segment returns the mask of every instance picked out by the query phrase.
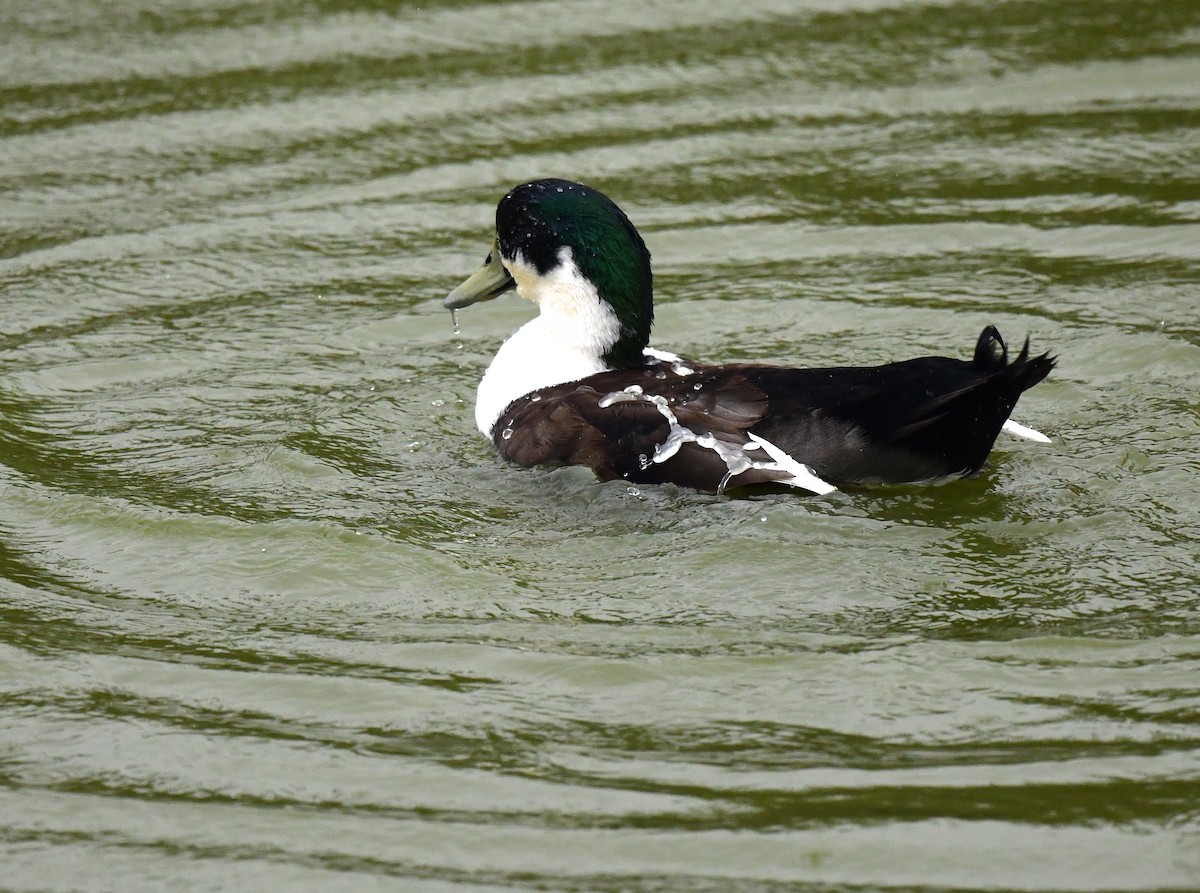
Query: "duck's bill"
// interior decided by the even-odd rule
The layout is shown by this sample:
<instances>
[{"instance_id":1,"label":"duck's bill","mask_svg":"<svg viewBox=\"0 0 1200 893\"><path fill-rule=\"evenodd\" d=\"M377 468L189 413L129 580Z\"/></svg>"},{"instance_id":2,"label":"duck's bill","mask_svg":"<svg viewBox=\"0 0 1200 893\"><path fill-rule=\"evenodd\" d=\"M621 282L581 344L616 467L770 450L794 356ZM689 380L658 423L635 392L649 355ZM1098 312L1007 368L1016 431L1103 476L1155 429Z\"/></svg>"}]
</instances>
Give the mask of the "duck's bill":
<instances>
[{"instance_id":1,"label":"duck's bill","mask_svg":"<svg viewBox=\"0 0 1200 893\"><path fill-rule=\"evenodd\" d=\"M455 310L477 303L490 300L515 287L515 282L499 259L498 245L494 245L483 265L464 282L448 294L444 301L444 308Z\"/></svg>"}]
</instances>

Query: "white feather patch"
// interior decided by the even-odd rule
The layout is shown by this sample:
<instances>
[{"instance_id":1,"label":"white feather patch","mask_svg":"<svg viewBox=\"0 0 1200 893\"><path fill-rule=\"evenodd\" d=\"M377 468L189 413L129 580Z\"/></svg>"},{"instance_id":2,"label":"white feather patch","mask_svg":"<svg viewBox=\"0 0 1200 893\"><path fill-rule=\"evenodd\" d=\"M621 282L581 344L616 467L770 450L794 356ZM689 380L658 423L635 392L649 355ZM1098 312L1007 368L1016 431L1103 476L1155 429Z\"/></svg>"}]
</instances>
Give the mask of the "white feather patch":
<instances>
[{"instance_id":1,"label":"white feather patch","mask_svg":"<svg viewBox=\"0 0 1200 893\"><path fill-rule=\"evenodd\" d=\"M643 349L643 354L648 357L662 362L675 363L682 362L682 358L676 354L658 349L647 347Z\"/></svg>"},{"instance_id":2,"label":"white feather patch","mask_svg":"<svg viewBox=\"0 0 1200 893\"><path fill-rule=\"evenodd\" d=\"M819 495L823 495L836 491L836 487L816 476L809 467L798 462L792 457L772 443L747 431L747 436L770 456L776 466L781 470L792 474L792 479L781 482L792 486L809 490Z\"/></svg>"},{"instance_id":3,"label":"white feather patch","mask_svg":"<svg viewBox=\"0 0 1200 893\"><path fill-rule=\"evenodd\" d=\"M778 482L822 495L835 491L836 487L818 477L808 468L765 439L748 432L749 443L733 444L718 440L712 433L698 434L680 424L665 398L660 395L647 395L639 385L632 385L623 390L610 393L599 399L598 406L603 409L622 402L645 402L653 404L669 425L668 436L657 448L649 461L656 464L665 462L674 456L684 444L693 443L702 448L715 452L725 464L727 471L717 488L717 493L722 493L734 477L752 469L779 471L792 476ZM754 461L746 453L762 449L772 461Z\"/></svg>"},{"instance_id":4,"label":"white feather patch","mask_svg":"<svg viewBox=\"0 0 1200 893\"><path fill-rule=\"evenodd\" d=\"M648 347L643 349L643 353L647 358L671 365L672 371L677 375L684 376L692 374L695 370L679 355L658 349Z\"/></svg>"},{"instance_id":5,"label":"white feather patch","mask_svg":"<svg viewBox=\"0 0 1200 893\"><path fill-rule=\"evenodd\" d=\"M1020 424L1010 419L1002 425L1002 431L1014 436L1036 442L1048 444L1052 442L1050 438L1037 430Z\"/></svg>"}]
</instances>

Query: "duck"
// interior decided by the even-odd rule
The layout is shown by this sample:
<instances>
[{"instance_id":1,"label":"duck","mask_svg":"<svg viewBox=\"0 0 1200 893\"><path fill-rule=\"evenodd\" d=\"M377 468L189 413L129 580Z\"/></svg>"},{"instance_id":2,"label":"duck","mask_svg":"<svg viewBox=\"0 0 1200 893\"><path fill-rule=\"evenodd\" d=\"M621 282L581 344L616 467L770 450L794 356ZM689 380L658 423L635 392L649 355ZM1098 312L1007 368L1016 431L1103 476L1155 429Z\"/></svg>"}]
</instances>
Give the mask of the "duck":
<instances>
[{"instance_id":1,"label":"duck","mask_svg":"<svg viewBox=\"0 0 1200 893\"><path fill-rule=\"evenodd\" d=\"M602 480L679 486L716 494L760 488L795 490L824 495L839 488L936 482L979 475L1001 430L1030 440L1050 442L1044 434L1009 418L1021 394L1045 379L1057 362L1049 353L1031 357L1028 340L1013 359L999 331L990 324L980 332L970 359L925 356L872 366L788 367L749 363L704 364L649 345L654 315L651 255L636 227L614 201L594 187L548 177L511 188L497 204L493 242L481 267L446 296L442 304L453 312L513 291L540 311L502 344L477 386L475 424L504 460L519 466L587 466Z\"/></svg>"}]
</instances>

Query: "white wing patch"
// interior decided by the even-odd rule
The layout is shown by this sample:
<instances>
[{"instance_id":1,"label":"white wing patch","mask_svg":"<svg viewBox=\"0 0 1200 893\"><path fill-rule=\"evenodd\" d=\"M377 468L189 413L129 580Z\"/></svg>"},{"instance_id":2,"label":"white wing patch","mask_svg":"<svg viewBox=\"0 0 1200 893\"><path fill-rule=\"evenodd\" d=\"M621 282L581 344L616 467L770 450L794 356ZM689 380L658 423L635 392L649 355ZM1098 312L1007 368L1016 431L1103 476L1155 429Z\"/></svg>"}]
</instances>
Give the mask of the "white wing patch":
<instances>
[{"instance_id":1,"label":"white wing patch","mask_svg":"<svg viewBox=\"0 0 1200 893\"><path fill-rule=\"evenodd\" d=\"M1036 442L1048 444L1052 442L1050 438L1037 430L1020 424L1010 419L1002 425L1002 431L1014 436Z\"/></svg>"},{"instance_id":2,"label":"white wing patch","mask_svg":"<svg viewBox=\"0 0 1200 893\"><path fill-rule=\"evenodd\" d=\"M774 461L774 465L780 470L792 474L792 480L783 482L793 486L809 490L822 496L838 489L815 475L809 467L798 462L792 457L772 443L752 433L747 432L747 436L758 446L762 448ZM766 463L755 463L760 467L771 467Z\"/></svg>"},{"instance_id":3,"label":"white wing patch","mask_svg":"<svg viewBox=\"0 0 1200 893\"><path fill-rule=\"evenodd\" d=\"M654 405L669 423L668 437L656 447L654 456L643 459L643 468L670 460L685 443L694 443L717 454L725 464L727 471L717 488L717 493L723 493L733 478L751 469L775 471L790 475L777 482L823 495L836 491L836 487L816 476L809 467L799 462L771 442L748 432L749 443L732 444L718 440L712 433L697 434L679 423L666 398L659 395L647 395L639 385L632 385L623 390L610 393L599 400L598 407L604 408L623 402L645 402ZM754 460L746 453L762 449L772 461Z\"/></svg>"},{"instance_id":4,"label":"white wing patch","mask_svg":"<svg viewBox=\"0 0 1200 893\"><path fill-rule=\"evenodd\" d=\"M678 355L667 351L659 350L654 348L646 347L643 351L644 356L662 363L666 363L670 364L673 372L678 375L683 376L692 374L695 370L688 364L688 362Z\"/></svg>"},{"instance_id":5,"label":"white wing patch","mask_svg":"<svg viewBox=\"0 0 1200 893\"><path fill-rule=\"evenodd\" d=\"M683 362L682 358L678 355L670 352L648 347L643 349L643 354L648 357L662 362L675 363Z\"/></svg>"}]
</instances>

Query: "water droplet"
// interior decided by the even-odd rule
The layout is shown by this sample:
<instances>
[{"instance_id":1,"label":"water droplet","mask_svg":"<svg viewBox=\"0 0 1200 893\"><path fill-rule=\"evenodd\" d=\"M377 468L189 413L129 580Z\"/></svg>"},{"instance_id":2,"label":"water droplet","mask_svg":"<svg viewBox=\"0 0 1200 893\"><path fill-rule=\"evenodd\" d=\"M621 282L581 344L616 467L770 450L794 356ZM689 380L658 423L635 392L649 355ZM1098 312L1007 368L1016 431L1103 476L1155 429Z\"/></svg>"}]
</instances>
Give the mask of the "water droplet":
<instances>
[{"instance_id":1,"label":"water droplet","mask_svg":"<svg viewBox=\"0 0 1200 893\"><path fill-rule=\"evenodd\" d=\"M697 384L693 385L693 390L698 391L702 389L702 383L695 383Z\"/></svg>"},{"instance_id":2,"label":"water droplet","mask_svg":"<svg viewBox=\"0 0 1200 893\"><path fill-rule=\"evenodd\" d=\"M453 329L453 334L457 335L461 334L460 329L457 312L456 308L450 310L452 319Z\"/></svg>"},{"instance_id":3,"label":"water droplet","mask_svg":"<svg viewBox=\"0 0 1200 893\"><path fill-rule=\"evenodd\" d=\"M510 439L513 433L513 429L511 427L507 427L502 430L501 435L502 439L506 440Z\"/></svg>"},{"instance_id":4,"label":"water droplet","mask_svg":"<svg viewBox=\"0 0 1200 893\"><path fill-rule=\"evenodd\" d=\"M667 374L662 370L658 370L655 375L656 379L661 380L665 380Z\"/></svg>"},{"instance_id":5,"label":"water droplet","mask_svg":"<svg viewBox=\"0 0 1200 893\"><path fill-rule=\"evenodd\" d=\"M539 394L535 393L529 396L529 402L539 402L543 397Z\"/></svg>"},{"instance_id":6,"label":"water droplet","mask_svg":"<svg viewBox=\"0 0 1200 893\"><path fill-rule=\"evenodd\" d=\"M445 400L439 398L431 401L431 405L435 407L439 407L445 405Z\"/></svg>"},{"instance_id":7,"label":"water droplet","mask_svg":"<svg viewBox=\"0 0 1200 893\"><path fill-rule=\"evenodd\" d=\"M628 495L635 497L642 495L639 489L631 486L627 490Z\"/></svg>"}]
</instances>

